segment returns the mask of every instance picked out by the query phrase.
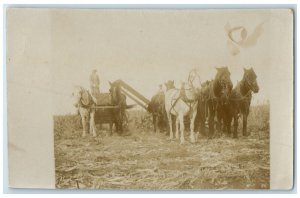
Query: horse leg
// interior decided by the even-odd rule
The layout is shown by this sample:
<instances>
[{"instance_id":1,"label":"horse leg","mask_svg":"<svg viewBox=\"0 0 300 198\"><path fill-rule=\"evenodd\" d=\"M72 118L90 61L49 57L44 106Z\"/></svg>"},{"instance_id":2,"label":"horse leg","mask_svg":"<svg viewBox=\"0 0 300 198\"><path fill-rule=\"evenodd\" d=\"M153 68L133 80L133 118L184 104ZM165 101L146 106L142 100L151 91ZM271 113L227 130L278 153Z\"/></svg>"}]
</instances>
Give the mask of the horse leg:
<instances>
[{"instance_id":1,"label":"horse leg","mask_svg":"<svg viewBox=\"0 0 300 198\"><path fill-rule=\"evenodd\" d=\"M179 115L180 125L180 129L181 135L180 140L180 144L184 144L184 140L185 142L184 137L184 116L183 115Z\"/></svg>"},{"instance_id":2,"label":"horse leg","mask_svg":"<svg viewBox=\"0 0 300 198\"><path fill-rule=\"evenodd\" d=\"M169 126L170 135L169 139L173 139L172 123L172 117L170 113L167 113L167 115Z\"/></svg>"},{"instance_id":3,"label":"horse leg","mask_svg":"<svg viewBox=\"0 0 300 198\"><path fill-rule=\"evenodd\" d=\"M109 125L110 127L110 136L112 136L113 132L113 121L110 121Z\"/></svg>"},{"instance_id":4,"label":"horse leg","mask_svg":"<svg viewBox=\"0 0 300 198\"><path fill-rule=\"evenodd\" d=\"M220 134L222 134L221 130L222 128L222 115L220 111L221 110L217 110L216 115L217 113L217 132Z\"/></svg>"},{"instance_id":5,"label":"horse leg","mask_svg":"<svg viewBox=\"0 0 300 198\"><path fill-rule=\"evenodd\" d=\"M153 122L154 130L155 134L157 129L156 121L156 117L153 113L152 118L153 116Z\"/></svg>"},{"instance_id":6,"label":"horse leg","mask_svg":"<svg viewBox=\"0 0 300 198\"><path fill-rule=\"evenodd\" d=\"M85 137L86 135L86 120L84 115L81 115L82 119L81 118L83 129L82 137Z\"/></svg>"},{"instance_id":7,"label":"horse leg","mask_svg":"<svg viewBox=\"0 0 300 198\"><path fill-rule=\"evenodd\" d=\"M179 127L180 123L179 116L177 116L176 121L176 139L179 139Z\"/></svg>"},{"instance_id":8,"label":"horse leg","mask_svg":"<svg viewBox=\"0 0 300 198\"><path fill-rule=\"evenodd\" d=\"M205 114L206 115L205 111L206 107L203 108L205 109L200 109L200 111L198 111L200 115L199 122L199 129L201 134L205 135L205 122L206 118Z\"/></svg>"},{"instance_id":9,"label":"horse leg","mask_svg":"<svg viewBox=\"0 0 300 198\"><path fill-rule=\"evenodd\" d=\"M193 111L192 116L190 122L190 139L191 143L195 143L195 137L194 130L195 120L197 113L197 111Z\"/></svg>"},{"instance_id":10,"label":"horse leg","mask_svg":"<svg viewBox=\"0 0 300 198\"><path fill-rule=\"evenodd\" d=\"M119 127L120 134L123 134L124 130L123 132L124 117L123 114L124 116L124 111L123 108L120 114L120 127L119 125L120 129Z\"/></svg>"},{"instance_id":11,"label":"horse leg","mask_svg":"<svg viewBox=\"0 0 300 198\"><path fill-rule=\"evenodd\" d=\"M209 121L208 119L209 125L209 136L212 137L213 137L214 133L214 121L215 113L213 109L212 105L210 105L209 110L210 110L209 113Z\"/></svg>"},{"instance_id":12,"label":"horse leg","mask_svg":"<svg viewBox=\"0 0 300 198\"><path fill-rule=\"evenodd\" d=\"M95 121L95 112L91 112L90 115L90 133L94 134L93 135L93 137L96 137L97 136L96 132Z\"/></svg>"},{"instance_id":13,"label":"horse leg","mask_svg":"<svg viewBox=\"0 0 300 198\"><path fill-rule=\"evenodd\" d=\"M222 127L222 131L228 136L230 132L229 132L228 128L228 124L230 121L230 117L229 119L228 115L223 114L222 117L223 126Z\"/></svg>"},{"instance_id":14,"label":"horse leg","mask_svg":"<svg viewBox=\"0 0 300 198\"><path fill-rule=\"evenodd\" d=\"M156 132L159 133L160 133L159 120L159 115L156 115L156 123L155 121L156 128Z\"/></svg>"},{"instance_id":15,"label":"horse leg","mask_svg":"<svg viewBox=\"0 0 300 198\"><path fill-rule=\"evenodd\" d=\"M156 115L155 118L155 131L156 133L160 133L159 120L159 115Z\"/></svg>"},{"instance_id":16,"label":"horse leg","mask_svg":"<svg viewBox=\"0 0 300 198\"><path fill-rule=\"evenodd\" d=\"M117 117L116 120L114 122L115 128L115 132L119 133L119 120Z\"/></svg>"},{"instance_id":17,"label":"horse leg","mask_svg":"<svg viewBox=\"0 0 300 198\"><path fill-rule=\"evenodd\" d=\"M238 123L238 114L237 114L235 115L234 116L234 130L233 137L236 138L238 137L237 133Z\"/></svg>"},{"instance_id":18,"label":"horse leg","mask_svg":"<svg viewBox=\"0 0 300 198\"><path fill-rule=\"evenodd\" d=\"M202 134L204 134L204 129L202 121L202 115L199 119L199 132Z\"/></svg>"},{"instance_id":19,"label":"horse leg","mask_svg":"<svg viewBox=\"0 0 300 198\"><path fill-rule=\"evenodd\" d=\"M226 123L225 123L228 136L232 135L231 134L231 127L232 117L230 117L226 119Z\"/></svg>"},{"instance_id":20,"label":"horse leg","mask_svg":"<svg viewBox=\"0 0 300 198\"><path fill-rule=\"evenodd\" d=\"M248 136L247 129L247 115L245 112L243 115L243 136Z\"/></svg>"}]
</instances>

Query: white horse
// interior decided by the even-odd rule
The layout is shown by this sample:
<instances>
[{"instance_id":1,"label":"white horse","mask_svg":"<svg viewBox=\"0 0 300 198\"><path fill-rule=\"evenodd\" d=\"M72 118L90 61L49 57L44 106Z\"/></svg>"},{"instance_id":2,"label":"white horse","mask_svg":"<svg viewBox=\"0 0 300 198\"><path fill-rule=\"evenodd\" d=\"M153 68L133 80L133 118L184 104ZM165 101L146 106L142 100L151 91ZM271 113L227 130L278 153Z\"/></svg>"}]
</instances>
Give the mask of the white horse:
<instances>
[{"instance_id":1,"label":"white horse","mask_svg":"<svg viewBox=\"0 0 300 198\"><path fill-rule=\"evenodd\" d=\"M78 108L79 114L80 114L82 123L83 129L82 137L85 137L87 132L88 127L87 126L89 122L89 133L93 133L91 134L95 137L97 134L96 135L95 116L95 109L92 108L92 107L95 103L93 99L93 98L88 91L83 88L79 86L77 86L73 92L72 94L74 101L74 106Z\"/></svg>"},{"instance_id":2,"label":"white horse","mask_svg":"<svg viewBox=\"0 0 300 198\"><path fill-rule=\"evenodd\" d=\"M196 70L192 70L189 75L188 82L188 88L185 88L184 83L181 89L176 89L174 85L174 81L169 81L165 84L166 88L165 97L165 108L169 124L170 134L170 139L173 139L172 122L172 115L176 115L176 139L179 139L179 129L181 133L180 138L180 144L184 144L184 117L189 115L190 119L190 140L193 144L195 141L194 122L197 114L198 98L198 88L201 84L199 75L198 75ZM194 81L198 77L199 82L195 87Z\"/></svg>"}]
</instances>

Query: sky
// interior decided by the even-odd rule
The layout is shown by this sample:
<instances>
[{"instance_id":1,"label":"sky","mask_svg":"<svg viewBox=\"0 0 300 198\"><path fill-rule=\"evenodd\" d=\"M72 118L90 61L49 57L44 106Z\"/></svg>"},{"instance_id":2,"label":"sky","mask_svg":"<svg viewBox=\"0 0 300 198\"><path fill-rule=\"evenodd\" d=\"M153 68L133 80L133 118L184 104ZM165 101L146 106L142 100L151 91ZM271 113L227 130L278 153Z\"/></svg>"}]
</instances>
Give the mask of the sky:
<instances>
[{"instance_id":1,"label":"sky","mask_svg":"<svg viewBox=\"0 0 300 198\"><path fill-rule=\"evenodd\" d=\"M93 69L97 69L101 83L100 88L101 92L108 92L110 81L121 79L133 87L149 100L158 89L158 85L170 80L175 80L176 86L187 79L189 71L194 68L198 69L202 81L213 79L216 73L216 67L228 66L233 84L242 79L243 69L252 67L258 76L257 80L261 91L253 96L254 104L265 101L270 98L272 80L269 72L281 55L275 51L277 47L283 46L284 40L283 31L279 27L287 22L280 12L275 12L271 10L147 10L134 10L58 9L22 10L12 9L8 11L7 36L7 51L8 73L12 76L29 76L28 80L18 82L18 78L8 77L8 83L16 85L16 89L24 89L19 86L48 91L54 105L53 114L63 114L75 112L75 108L72 105L71 94L76 84L89 89L89 75ZM232 43L224 27L228 24L232 27L242 27L231 36L238 42L241 38L241 30L247 30L246 40L254 31L256 27L261 24L261 32L252 46L244 47L234 44L240 52L237 54L233 54L228 42Z\"/></svg>"}]
</instances>

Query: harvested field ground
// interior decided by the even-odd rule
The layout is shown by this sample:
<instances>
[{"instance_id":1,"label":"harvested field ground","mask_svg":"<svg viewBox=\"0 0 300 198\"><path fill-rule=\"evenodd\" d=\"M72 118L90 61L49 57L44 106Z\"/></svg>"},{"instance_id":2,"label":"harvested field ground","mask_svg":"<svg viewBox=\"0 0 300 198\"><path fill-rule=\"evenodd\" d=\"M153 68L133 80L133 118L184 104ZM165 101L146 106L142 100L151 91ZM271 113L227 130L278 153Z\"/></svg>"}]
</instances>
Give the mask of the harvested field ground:
<instances>
[{"instance_id":1,"label":"harvested field ground","mask_svg":"<svg viewBox=\"0 0 300 198\"><path fill-rule=\"evenodd\" d=\"M270 177L269 134L269 107L265 106L253 108L250 115L248 128L252 136L233 139L224 135L211 139L203 136L199 137L197 143L191 144L188 140L188 132L186 132L186 141L185 145L180 145L178 140L171 140L163 133L154 134L148 125L149 116L145 113L130 112L130 130L123 136L118 135L108 136L105 130L101 130L99 136L95 138L88 136L84 138L80 137L81 133L79 118L74 116L55 117L55 138L56 188L85 188L108 189L150 189L154 190L161 189L268 189Z\"/></svg>"}]
</instances>

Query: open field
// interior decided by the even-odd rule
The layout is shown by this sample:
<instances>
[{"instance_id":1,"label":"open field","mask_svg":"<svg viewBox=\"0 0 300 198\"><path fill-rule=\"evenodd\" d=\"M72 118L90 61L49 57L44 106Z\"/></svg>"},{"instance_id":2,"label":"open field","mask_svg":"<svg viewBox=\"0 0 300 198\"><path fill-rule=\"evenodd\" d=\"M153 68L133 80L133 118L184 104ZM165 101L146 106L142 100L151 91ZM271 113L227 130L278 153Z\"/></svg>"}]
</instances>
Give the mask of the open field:
<instances>
[{"instance_id":1,"label":"open field","mask_svg":"<svg viewBox=\"0 0 300 198\"><path fill-rule=\"evenodd\" d=\"M269 130L269 105L252 106L248 121L248 129L252 136L235 139L222 135L212 140L200 135L195 145L188 142L188 132L186 132L186 141L185 145L180 145L178 140L171 140L163 133L154 134L152 129L151 118L145 111L129 111L130 120L129 131L122 135L115 134L109 137L106 128L97 131L99 135L95 138L88 136L84 138L80 137L82 131L79 116L70 115L54 117L56 180L56 188L85 188L108 189L224 189L268 189L270 177Z\"/></svg>"}]
</instances>

